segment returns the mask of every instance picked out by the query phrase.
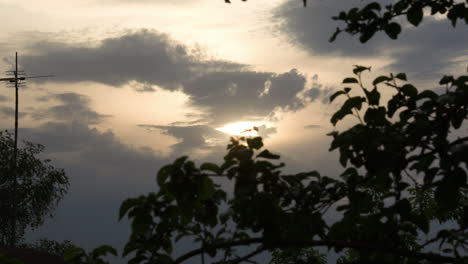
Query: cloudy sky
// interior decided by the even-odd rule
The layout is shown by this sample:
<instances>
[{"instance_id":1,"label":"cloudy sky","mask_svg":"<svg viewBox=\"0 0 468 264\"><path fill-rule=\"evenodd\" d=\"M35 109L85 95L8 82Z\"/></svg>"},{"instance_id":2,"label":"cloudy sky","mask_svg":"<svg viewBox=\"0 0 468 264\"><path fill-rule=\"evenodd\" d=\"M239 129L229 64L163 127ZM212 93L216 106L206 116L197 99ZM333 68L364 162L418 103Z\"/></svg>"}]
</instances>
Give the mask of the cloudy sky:
<instances>
[{"instance_id":1,"label":"cloudy sky","mask_svg":"<svg viewBox=\"0 0 468 264\"><path fill-rule=\"evenodd\" d=\"M354 64L372 66L372 77L391 72L407 72L409 79L423 88L433 88L436 80L446 73L461 74L466 71L468 34L465 26L453 29L447 21L426 17L419 28L406 27L397 42L379 34L366 45L361 45L356 38L342 35L333 44L327 41L338 24L329 18L354 4L362 5L362 1L311 0L305 9L299 0L265 0L233 1L230 5L221 0L35 0L0 0L0 51L2 72L12 69L15 51L19 52L20 67L30 75L55 74L54 78L29 81L20 93L20 139L41 143L46 146L46 154L57 167L64 168L71 181L70 191L56 212L56 217L28 236L31 240L42 237L60 240L68 239L88 249L104 243L120 247L127 240L128 224L117 221L117 211L122 199L156 190L154 177L160 167L183 155L190 155L194 160L220 162L230 135L258 125L269 149L280 153L291 171L316 169L334 177L340 170L334 153L328 153L330 140L325 134L333 130L328 120L337 106L328 104L328 97L350 73ZM14 90L4 85L0 89L0 129L11 129L13 125Z\"/></svg>"}]
</instances>

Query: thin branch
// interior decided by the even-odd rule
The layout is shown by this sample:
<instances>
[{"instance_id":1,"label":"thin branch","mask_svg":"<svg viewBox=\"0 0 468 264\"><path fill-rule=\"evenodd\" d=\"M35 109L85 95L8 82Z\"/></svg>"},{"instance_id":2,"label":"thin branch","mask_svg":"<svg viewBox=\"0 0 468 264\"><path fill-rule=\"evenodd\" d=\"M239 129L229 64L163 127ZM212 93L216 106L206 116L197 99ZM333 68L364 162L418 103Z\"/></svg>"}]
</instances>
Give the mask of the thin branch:
<instances>
[{"instance_id":1,"label":"thin branch","mask_svg":"<svg viewBox=\"0 0 468 264\"><path fill-rule=\"evenodd\" d=\"M408 163L408 164L413 161L415 161L421 158L436 154L439 152L435 150L433 150L433 151L418 155L416 155L412 156L407 159ZM463 143L468 142L468 137L464 137L456 140L449 144L448 147L452 147L458 144L459 144Z\"/></svg>"},{"instance_id":2,"label":"thin branch","mask_svg":"<svg viewBox=\"0 0 468 264\"><path fill-rule=\"evenodd\" d=\"M409 172L405 169L406 170L403 170L407 177L412 180L412 182L416 185L414 186L419 186L419 184L415 178L411 176Z\"/></svg>"},{"instance_id":3,"label":"thin branch","mask_svg":"<svg viewBox=\"0 0 468 264\"><path fill-rule=\"evenodd\" d=\"M422 249L430 244L434 243L435 242L441 238L438 237L434 237L436 238L433 238L427 241L423 244L418 247L420 249Z\"/></svg>"},{"instance_id":4,"label":"thin branch","mask_svg":"<svg viewBox=\"0 0 468 264\"><path fill-rule=\"evenodd\" d=\"M237 264L242 262L243 261L247 261L251 258L267 250L265 248L261 246L254 251L242 257L239 257L235 259L228 261L224 262L227 264ZM219 263L218 261L217 263Z\"/></svg>"},{"instance_id":5,"label":"thin branch","mask_svg":"<svg viewBox=\"0 0 468 264\"><path fill-rule=\"evenodd\" d=\"M396 248L382 247L378 245L370 243L355 241L325 240L289 240L285 241L269 242L269 249L295 246L293 247L316 247L321 246L336 247L349 248L361 250L382 251L380 252L391 253L401 256L427 260L435 262L452 263L456 263L457 258L449 256L445 256L434 253L430 253L416 252L400 248ZM229 242L225 242L206 246L205 247L193 250L177 258L174 263L179 264L192 257L200 254L209 250L214 250L224 248L229 248L237 246L244 246L252 244L258 244L264 242L263 238L253 238L249 239L239 240Z\"/></svg>"},{"instance_id":6,"label":"thin branch","mask_svg":"<svg viewBox=\"0 0 468 264\"><path fill-rule=\"evenodd\" d=\"M191 251L183 255L176 259L174 263L176 264L181 263L186 260L194 256L198 255L211 249L231 248L231 247L248 245L262 243L263 239L261 238L254 238L250 239L246 239L234 241L220 243L212 245L207 245L201 248L194 250Z\"/></svg>"}]
</instances>

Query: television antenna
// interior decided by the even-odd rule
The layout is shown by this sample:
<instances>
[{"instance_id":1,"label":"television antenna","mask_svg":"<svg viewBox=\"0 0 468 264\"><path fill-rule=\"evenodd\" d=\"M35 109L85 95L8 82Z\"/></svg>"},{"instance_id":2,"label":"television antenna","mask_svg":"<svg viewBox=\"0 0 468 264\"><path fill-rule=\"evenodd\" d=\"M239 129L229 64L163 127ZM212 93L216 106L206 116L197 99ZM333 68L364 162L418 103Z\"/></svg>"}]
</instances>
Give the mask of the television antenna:
<instances>
[{"instance_id":1,"label":"television antenna","mask_svg":"<svg viewBox=\"0 0 468 264\"><path fill-rule=\"evenodd\" d=\"M24 86L24 81L27 79L37 78L54 77L53 75L33 76L27 76L23 71L18 71L18 51L15 54L15 70L11 71L7 71L6 74L13 77L0 78L0 81L6 81L4 82L14 83L15 91L15 115L14 144L14 148L13 155L11 163L11 170L13 175L12 198L12 210L11 231L11 235L9 243L11 247L15 246L16 242L17 209L16 202L16 191L18 183L17 178L17 170L18 134L18 120L19 92L18 94L19 87Z\"/></svg>"}]
</instances>

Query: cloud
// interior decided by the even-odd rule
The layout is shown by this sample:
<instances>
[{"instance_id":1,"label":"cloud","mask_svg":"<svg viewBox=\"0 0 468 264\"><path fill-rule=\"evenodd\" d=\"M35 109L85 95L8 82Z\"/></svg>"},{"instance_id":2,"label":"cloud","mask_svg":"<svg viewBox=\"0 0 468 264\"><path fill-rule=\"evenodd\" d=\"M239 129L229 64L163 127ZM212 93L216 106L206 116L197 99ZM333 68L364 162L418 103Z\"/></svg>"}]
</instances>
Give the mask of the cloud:
<instances>
[{"instance_id":1,"label":"cloud","mask_svg":"<svg viewBox=\"0 0 468 264\"><path fill-rule=\"evenodd\" d=\"M7 117L7 118L11 118L15 117L15 109L11 107L4 106L0 106L0 116ZM29 113L20 111L18 114L19 118L21 118L25 117L30 114Z\"/></svg>"},{"instance_id":2,"label":"cloud","mask_svg":"<svg viewBox=\"0 0 468 264\"><path fill-rule=\"evenodd\" d=\"M76 82L81 81L93 81L115 86L130 84L137 92L151 92L155 90L154 86L169 90L180 89L189 96L191 105L207 111L204 118L211 120L210 125L218 125L250 118L264 117L276 109L293 110L301 109L309 102L314 100L320 96L320 88L307 89L307 77L295 69L282 73L255 71L244 64L221 60L208 59L198 50L192 50L185 46L172 40L168 35L148 30L133 31L118 37L105 39L96 47L78 47L63 43L42 42L31 44L34 54L22 57L23 67L32 72L44 71L58 75L52 81ZM57 113L53 108L49 110Z\"/></svg>"},{"instance_id":3,"label":"cloud","mask_svg":"<svg viewBox=\"0 0 468 264\"><path fill-rule=\"evenodd\" d=\"M320 128L323 126L312 124L304 126L304 129L315 129Z\"/></svg>"},{"instance_id":4,"label":"cloud","mask_svg":"<svg viewBox=\"0 0 468 264\"><path fill-rule=\"evenodd\" d=\"M387 70L398 72L408 72L412 77L422 80L429 78L439 78L441 73L445 70L459 57L466 54L467 49L468 35L464 33L465 28L461 25L454 29L446 19L438 20L426 17L421 25L416 28L409 26L405 28L397 40L391 40L383 32L379 32L368 43L360 44L357 36L351 36L345 33L340 34L335 42L329 44L328 39L337 27L344 26L331 18L343 10L347 10L351 7L362 6L362 1L352 0L348 1L332 0L310 1L310 6L304 8L293 1L287 1L274 11L273 18L278 24L278 28L286 37L290 41L311 54L317 56L343 56L361 58L366 58L388 56L394 61L388 66Z\"/></svg>"},{"instance_id":5,"label":"cloud","mask_svg":"<svg viewBox=\"0 0 468 264\"><path fill-rule=\"evenodd\" d=\"M296 110L302 108L309 101L315 100L319 95L317 92L305 92L305 99L297 96L306 89L306 77L293 68L291 71L280 74L265 72L244 71L216 72L205 74L183 85L185 86L184 91L191 96L191 104L195 106L207 108L212 115L208 116L212 119L211 125L220 125L231 122L239 121L246 119L266 116L277 108L281 108L289 110Z\"/></svg>"},{"instance_id":6,"label":"cloud","mask_svg":"<svg viewBox=\"0 0 468 264\"><path fill-rule=\"evenodd\" d=\"M10 107L2 106L0 106L0 114L5 117L14 117L15 113L15 112L14 108Z\"/></svg>"},{"instance_id":7,"label":"cloud","mask_svg":"<svg viewBox=\"0 0 468 264\"><path fill-rule=\"evenodd\" d=\"M44 157L51 159L54 166L60 168L64 168L70 180L70 188L68 193L60 204L55 217L46 221L45 225L35 232L29 235L32 238L46 237L58 240L70 240L88 249L104 244L110 244L119 248L124 244L128 237L129 231L129 226L127 221L118 222L118 210L121 202L125 199L156 190L155 178L154 176L160 167L172 161L158 156L151 150L142 148L132 148L119 141L111 131L102 132L90 127L86 124L78 122L48 122L36 128L20 128L21 139L43 144L45 148Z\"/></svg>"},{"instance_id":8,"label":"cloud","mask_svg":"<svg viewBox=\"0 0 468 264\"><path fill-rule=\"evenodd\" d=\"M309 2L306 8L294 1L288 1L279 6L273 13L273 20L277 23L279 31L285 34L288 40L314 55L359 56L372 56L377 51L378 46L372 44L380 41L379 37L373 39L364 46L354 37L349 36L345 34L341 34L335 42L331 43L328 40L339 24L330 17L337 15L342 10L347 10L354 6L361 6L363 1L353 0L342 1L336 0L318 0Z\"/></svg>"},{"instance_id":9,"label":"cloud","mask_svg":"<svg viewBox=\"0 0 468 264\"><path fill-rule=\"evenodd\" d=\"M449 22L444 20L440 21L430 20L423 22L419 27L407 29L402 35L397 42L387 42L385 48L391 49L391 45L395 45L393 55L396 60L386 67L391 70L397 70L401 72L413 73L419 79L427 79L433 77L440 78L445 74L450 74L450 67L457 64L456 60L463 59L458 63L462 65L461 69L465 68L468 62L467 59L461 56L466 56L468 49L468 34L464 34L466 29L464 25L460 25L454 29Z\"/></svg>"},{"instance_id":10,"label":"cloud","mask_svg":"<svg viewBox=\"0 0 468 264\"><path fill-rule=\"evenodd\" d=\"M37 120L49 119L51 118L58 121L73 121L78 120L81 122L88 124L96 124L100 123L105 119L111 116L107 115L103 115L98 113L90 108L90 100L87 96L74 93L60 93L47 96L39 98L39 101L57 100L61 104L53 106L47 108L43 110L37 110L30 115Z\"/></svg>"},{"instance_id":11,"label":"cloud","mask_svg":"<svg viewBox=\"0 0 468 264\"><path fill-rule=\"evenodd\" d=\"M185 46L170 39L168 35L152 30L141 30L134 32L130 32L118 37L105 39L95 47L85 46L81 47L59 42L50 42L44 41L32 43L30 47L34 54L22 55L22 66L31 72L56 74L54 80L71 82L86 81L92 81L115 86L119 86L134 80L145 83L163 86L167 89L177 89L181 82L193 76L211 68L221 69L226 68L242 68L244 65L226 62L210 61L202 64L199 54Z\"/></svg>"},{"instance_id":12,"label":"cloud","mask_svg":"<svg viewBox=\"0 0 468 264\"><path fill-rule=\"evenodd\" d=\"M140 87L135 88L136 91L139 92L152 92L156 91L152 86L147 84L144 84Z\"/></svg>"},{"instance_id":13,"label":"cloud","mask_svg":"<svg viewBox=\"0 0 468 264\"><path fill-rule=\"evenodd\" d=\"M167 126L153 125L148 125L141 124L139 127L147 129L151 131L155 129L161 130L165 134L176 138L181 141L172 146L173 150L176 155L184 155L188 154L194 150L198 148L202 148L206 149L212 147L210 141L222 142L223 144L228 141L229 136L207 125L190 125L186 126L176 125Z\"/></svg>"}]
</instances>

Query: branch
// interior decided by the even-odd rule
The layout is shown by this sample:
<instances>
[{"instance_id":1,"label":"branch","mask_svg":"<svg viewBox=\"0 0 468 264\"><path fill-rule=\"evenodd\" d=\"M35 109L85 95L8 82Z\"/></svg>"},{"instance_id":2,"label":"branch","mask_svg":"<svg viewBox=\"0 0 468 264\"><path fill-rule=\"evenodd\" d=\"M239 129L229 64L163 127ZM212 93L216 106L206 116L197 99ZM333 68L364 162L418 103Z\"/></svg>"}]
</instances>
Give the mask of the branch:
<instances>
[{"instance_id":1,"label":"branch","mask_svg":"<svg viewBox=\"0 0 468 264\"><path fill-rule=\"evenodd\" d=\"M407 161L408 164L421 158L436 154L439 152L437 150L433 150L433 151L426 153L418 155L415 155L408 158ZM448 145L449 148L462 143L468 142L468 137L463 137L465 138L460 138L454 141Z\"/></svg>"},{"instance_id":2,"label":"branch","mask_svg":"<svg viewBox=\"0 0 468 264\"><path fill-rule=\"evenodd\" d=\"M262 243L264 239L260 238L253 238L251 239L246 239L234 241L219 243L211 245L207 245L195 250L193 250L183 255L176 259L174 263L177 264L181 263L186 260L192 257L207 251L215 249L228 248L234 247L237 246L244 246L246 245Z\"/></svg>"},{"instance_id":3,"label":"branch","mask_svg":"<svg viewBox=\"0 0 468 264\"><path fill-rule=\"evenodd\" d=\"M316 247L321 246L350 248L354 249L378 251L395 254L401 256L427 260L435 262L450 263L456 263L457 258L448 256L444 256L434 253L414 252L406 249L398 248L390 248L386 247L384 248L379 245L364 242L354 241L326 240L286 240L284 241L280 241L269 243L269 247L270 249L286 247ZM191 251L177 258L174 263L179 264L192 257L201 254L210 250L213 250L238 246L246 246L252 244L264 243L265 242L263 238L252 238L250 239L239 240L209 245ZM245 260L250 254L238 259ZM255 250L253 253L258 254ZM263 248L261 249L265 250L268 248Z\"/></svg>"},{"instance_id":4,"label":"branch","mask_svg":"<svg viewBox=\"0 0 468 264\"><path fill-rule=\"evenodd\" d=\"M267 249L261 246L254 251L248 254L243 257L241 257L228 261L223 262L223 263L232 264L237 264L243 262L241 261L246 261L251 258L261 253Z\"/></svg>"}]
</instances>

